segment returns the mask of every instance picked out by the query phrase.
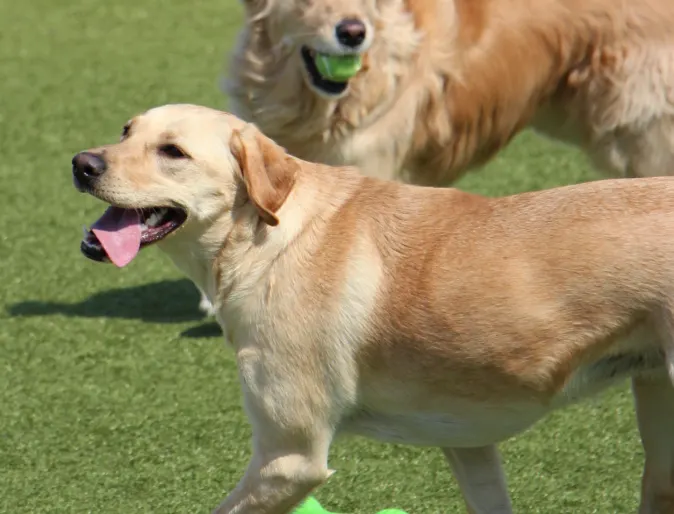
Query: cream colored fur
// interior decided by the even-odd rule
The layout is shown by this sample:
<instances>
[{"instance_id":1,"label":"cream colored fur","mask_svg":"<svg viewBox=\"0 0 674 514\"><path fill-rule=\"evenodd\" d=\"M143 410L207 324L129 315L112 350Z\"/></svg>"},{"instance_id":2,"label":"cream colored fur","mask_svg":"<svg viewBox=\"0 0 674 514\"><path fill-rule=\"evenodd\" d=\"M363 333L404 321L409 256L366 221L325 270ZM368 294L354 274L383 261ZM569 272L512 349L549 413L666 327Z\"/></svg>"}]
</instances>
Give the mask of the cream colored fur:
<instances>
[{"instance_id":1,"label":"cream colored fur","mask_svg":"<svg viewBox=\"0 0 674 514\"><path fill-rule=\"evenodd\" d=\"M486 198L452 189L428 188L364 177L354 168L315 164L292 157L253 126L234 116L197 106L169 105L135 116L122 142L89 150L104 160L108 169L89 186L91 194L125 209L179 205L190 215L183 227L157 244L208 295L236 353L246 411L253 427L253 454L243 479L215 512L222 514L284 514L329 477L328 450L338 432L357 433L384 441L442 447L456 476L471 514L509 514L512 510L496 444L526 429L547 414L631 376L646 459L639 514L668 514L674 511L674 290L674 178L608 180L501 198ZM157 153L168 142L179 145L188 157L171 159Z\"/></svg>"}]
</instances>

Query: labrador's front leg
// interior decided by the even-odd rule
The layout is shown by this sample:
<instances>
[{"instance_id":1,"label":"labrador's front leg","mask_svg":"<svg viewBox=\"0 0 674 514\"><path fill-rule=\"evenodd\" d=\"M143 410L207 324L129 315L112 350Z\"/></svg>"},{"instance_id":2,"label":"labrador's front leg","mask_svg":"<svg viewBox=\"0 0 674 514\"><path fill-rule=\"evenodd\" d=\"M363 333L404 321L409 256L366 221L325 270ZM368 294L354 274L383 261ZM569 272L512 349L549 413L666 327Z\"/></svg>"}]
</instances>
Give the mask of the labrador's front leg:
<instances>
[{"instance_id":1,"label":"labrador's front leg","mask_svg":"<svg viewBox=\"0 0 674 514\"><path fill-rule=\"evenodd\" d=\"M214 512L214 514L285 514L292 511L313 489L325 481L331 473L327 468L327 449L313 449L287 446L279 447L275 450L256 448L243 478L235 489Z\"/></svg>"},{"instance_id":2,"label":"labrador's front leg","mask_svg":"<svg viewBox=\"0 0 674 514\"><path fill-rule=\"evenodd\" d=\"M292 511L313 489L325 481L331 474L327 466L329 449L345 403L344 385L347 380L337 380L321 372L321 367L312 361L312 355L286 354L281 348L276 350L273 358L253 347L239 350L237 355L245 409L252 426L253 444L253 455L244 476L237 486L216 510L214 514L285 514ZM328 390L326 384L337 384Z\"/></svg>"}]
</instances>

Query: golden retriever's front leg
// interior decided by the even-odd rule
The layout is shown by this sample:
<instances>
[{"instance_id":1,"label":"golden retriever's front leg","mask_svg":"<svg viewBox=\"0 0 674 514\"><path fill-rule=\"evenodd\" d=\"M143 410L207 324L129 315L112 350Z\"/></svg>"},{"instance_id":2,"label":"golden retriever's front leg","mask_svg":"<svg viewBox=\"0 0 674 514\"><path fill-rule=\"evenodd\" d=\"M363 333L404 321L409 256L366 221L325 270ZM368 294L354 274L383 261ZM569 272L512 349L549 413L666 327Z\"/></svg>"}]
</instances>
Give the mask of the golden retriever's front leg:
<instances>
[{"instance_id":1,"label":"golden retriever's front leg","mask_svg":"<svg viewBox=\"0 0 674 514\"><path fill-rule=\"evenodd\" d=\"M442 450L450 465L457 480L470 514L512 514L512 509L504 473L502 469L499 451L495 445L474 448L446 448Z\"/></svg>"},{"instance_id":2,"label":"golden retriever's front leg","mask_svg":"<svg viewBox=\"0 0 674 514\"><path fill-rule=\"evenodd\" d=\"M638 425L645 454L645 462L642 480L642 490L639 514L670 514L674 512L674 389L668 377L664 373L660 379L633 378L633 392L635 399Z\"/></svg>"},{"instance_id":3,"label":"golden retriever's front leg","mask_svg":"<svg viewBox=\"0 0 674 514\"><path fill-rule=\"evenodd\" d=\"M199 310L203 312L207 316L212 318L215 314L215 309L213 305L207 296L204 291L198 288L200 295Z\"/></svg>"}]
</instances>

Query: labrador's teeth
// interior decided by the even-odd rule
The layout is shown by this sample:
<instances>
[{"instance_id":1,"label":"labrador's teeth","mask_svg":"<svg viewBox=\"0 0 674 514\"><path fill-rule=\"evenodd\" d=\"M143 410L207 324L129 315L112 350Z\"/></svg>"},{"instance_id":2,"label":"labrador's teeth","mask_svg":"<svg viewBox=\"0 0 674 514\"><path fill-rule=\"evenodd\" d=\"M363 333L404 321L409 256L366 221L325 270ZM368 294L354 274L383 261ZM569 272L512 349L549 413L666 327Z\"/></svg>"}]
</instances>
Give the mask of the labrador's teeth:
<instances>
[{"instance_id":1,"label":"labrador's teeth","mask_svg":"<svg viewBox=\"0 0 674 514\"><path fill-rule=\"evenodd\" d=\"M89 236L90 232L90 229L85 225L83 225L83 238L85 239Z\"/></svg>"},{"instance_id":2,"label":"labrador's teeth","mask_svg":"<svg viewBox=\"0 0 674 514\"><path fill-rule=\"evenodd\" d=\"M159 221L160 220L160 216L155 212L150 217L146 219L145 223L148 227L152 227L156 225Z\"/></svg>"},{"instance_id":3,"label":"labrador's teeth","mask_svg":"<svg viewBox=\"0 0 674 514\"><path fill-rule=\"evenodd\" d=\"M145 223L148 227L153 227L157 225L162 219L166 213L168 209L163 208L153 212L146 220Z\"/></svg>"}]
</instances>

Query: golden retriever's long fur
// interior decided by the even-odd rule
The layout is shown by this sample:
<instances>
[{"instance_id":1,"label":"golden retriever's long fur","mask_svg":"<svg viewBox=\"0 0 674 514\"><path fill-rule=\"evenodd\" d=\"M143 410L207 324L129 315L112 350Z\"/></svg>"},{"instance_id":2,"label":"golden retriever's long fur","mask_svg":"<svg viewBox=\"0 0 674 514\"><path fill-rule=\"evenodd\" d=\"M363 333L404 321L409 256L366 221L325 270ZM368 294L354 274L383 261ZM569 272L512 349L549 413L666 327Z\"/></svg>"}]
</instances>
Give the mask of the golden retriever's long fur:
<instances>
[{"instance_id":1,"label":"golden retriever's long fur","mask_svg":"<svg viewBox=\"0 0 674 514\"><path fill-rule=\"evenodd\" d=\"M244 0L247 20L230 67L225 88L230 98L230 109L300 157L324 163L358 165L366 175L401 178L416 183L444 185L459 177L464 171L489 159L525 126L531 126L552 137L582 147L604 171L617 176L666 175L674 168L674 2L668 0L381 0ZM364 52L365 66L350 82L346 93L338 97L321 96L309 85L299 52L301 45L322 46L335 22L349 16L367 21L374 29L371 45Z\"/></svg>"}]
</instances>

